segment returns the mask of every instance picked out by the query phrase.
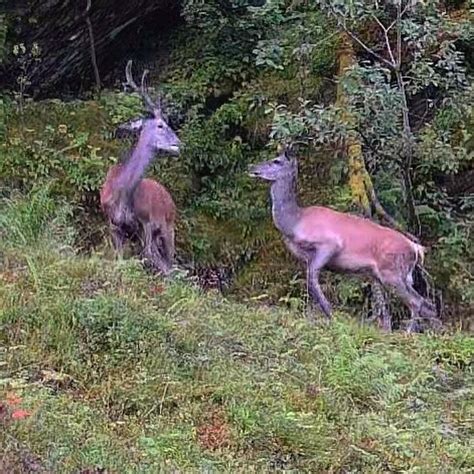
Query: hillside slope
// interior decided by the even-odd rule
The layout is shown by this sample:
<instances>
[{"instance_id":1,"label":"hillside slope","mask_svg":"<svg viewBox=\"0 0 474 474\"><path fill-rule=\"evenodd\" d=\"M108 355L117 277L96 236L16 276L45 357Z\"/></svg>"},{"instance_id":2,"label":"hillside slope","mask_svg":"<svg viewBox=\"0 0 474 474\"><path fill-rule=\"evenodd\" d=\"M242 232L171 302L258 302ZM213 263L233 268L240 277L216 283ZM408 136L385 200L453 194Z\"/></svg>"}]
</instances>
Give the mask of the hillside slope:
<instances>
[{"instance_id":1,"label":"hillside slope","mask_svg":"<svg viewBox=\"0 0 474 474\"><path fill-rule=\"evenodd\" d=\"M135 472L225 470L235 471L293 469L317 472L468 472L474 463L472 447L473 392L472 361L474 353L472 338L462 334L408 336L404 334L384 335L339 313L331 326L309 326L300 313L274 308L231 303L214 294L200 294L180 272L167 282L144 273L138 261L115 262L103 255L79 256L71 246L75 231L69 226L69 210L52 202L44 191L4 201L0 207L0 372L0 472L102 472Z\"/></svg>"}]
</instances>

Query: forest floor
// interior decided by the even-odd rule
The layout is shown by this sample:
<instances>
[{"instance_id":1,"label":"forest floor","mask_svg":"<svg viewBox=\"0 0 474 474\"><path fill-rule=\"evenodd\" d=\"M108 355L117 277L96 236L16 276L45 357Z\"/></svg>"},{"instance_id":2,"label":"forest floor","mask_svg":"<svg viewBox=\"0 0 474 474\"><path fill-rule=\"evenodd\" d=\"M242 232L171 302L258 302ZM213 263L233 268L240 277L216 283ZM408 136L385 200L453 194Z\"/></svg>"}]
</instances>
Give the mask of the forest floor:
<instances>
[{"instance_id":1,"label":"forest floor","mask_svg":"<svg viewBox=\"0 0 474 474\"><path fill-rule=\"evenodd\" d=\"M180 272L165 281L147 274L135 259L116 262L99 254L80 256L70 245L72 232L65 213L46 202L19 199L0 203L0 472L117 472L204 471L259 472L292 469L315 472L470 472L474 463L474 417L473 340L467 333L408 335L401 333L387 335L338 313L331 325L308 325L302 314L284 309L233 303L214 293L202 294Z\"/></svg>"}]
</instances>

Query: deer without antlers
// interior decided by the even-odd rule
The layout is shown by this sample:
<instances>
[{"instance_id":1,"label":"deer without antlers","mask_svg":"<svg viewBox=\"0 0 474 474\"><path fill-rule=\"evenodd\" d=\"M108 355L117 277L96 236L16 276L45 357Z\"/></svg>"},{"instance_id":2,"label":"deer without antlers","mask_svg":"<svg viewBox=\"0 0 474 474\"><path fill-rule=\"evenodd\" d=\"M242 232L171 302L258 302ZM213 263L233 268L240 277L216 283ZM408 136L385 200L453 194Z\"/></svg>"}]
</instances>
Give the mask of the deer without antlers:
<instances>
[{"instance_id":1,"label":"deer without antlers","mask_svg":"<svg viewBox=\"0 0 474 474\"><path fill-rule=\"evenodd\" d=\"M146 87L146 69L143 74L140 87L134 82L131 70L133 61L128 61L126 68L126 85L141 95L148 115L146 117L133 120L122 125L118 129L121 133L139 135L136 143L127 158L123 162L110 167L100 193L101 207L108 219L115 249L118 255L122 255L124 241L128 237L137 234L142 242L144 257L149 261L153 268L167 274L173 263L175 247L174 240L174 233L176 209L172 197L163 185L152 179L142 179L148 166L158 152L179 155L180 141L163 116L159 100L155 103L148 93Z\"/></svg>"},{"instance_id":2,"label":"deer without antlers","mask_svg":"<svg viewBox=\"0 0 474 474\"><path fill-rule=\"evenodd\" d=\"M434 305L417 293L413 286L412 272L415 266L423 262L424 248L393 229L379 225L367 219L319 206L301 207L297 204L296 185L298 165L295 158L289 158L286 151L274 159L250 167L249 175L271 181L272 214L275 226L282 233L287 249L300 260L307 264L307 281L310 297L318 304L327 318L331 318L331 308L319 284L319 276L322 269L327 268L334 271L366 274L377 280L386 287L392 288L409 308L412 316L407 329L411 331L415 329L420 316L431 319L436 319L436 310Z\"/></svg>"}]
</instances>

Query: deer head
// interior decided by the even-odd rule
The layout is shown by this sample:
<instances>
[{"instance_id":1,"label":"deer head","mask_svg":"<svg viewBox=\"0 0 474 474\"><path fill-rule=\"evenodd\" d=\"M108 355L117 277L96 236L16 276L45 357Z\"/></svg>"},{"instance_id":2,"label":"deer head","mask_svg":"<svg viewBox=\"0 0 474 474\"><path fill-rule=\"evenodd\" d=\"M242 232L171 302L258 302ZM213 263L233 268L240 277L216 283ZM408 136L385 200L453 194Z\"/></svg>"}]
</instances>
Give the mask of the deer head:
<instances>
[{"instance_id":1,"label":"deer head","mask_svg":"<svg viewBox=\"0 0 474 474\"><path fill-rule=\"evenodd\" d=\"M290 158L288 150L285 150L274 159L262 162L258 164L249 167L249 176L260 178L269 181L277 181L291 178L295 179L297 174L297 162L296 158Z\"/></svg>"},{"instance_id":2,"label":"deer head","mask_svg":"<svg viewBox=\"0 0 474 474\"><path fill-rule=\"evenodd\" d=\"M141 81L141 88L137 85L133 78L131 70L133 61L129 60L125 69L126 79L125 87L126 85L141 96L146 110L146 116L141 118L135 119L125 123L119 126L117 131L120 135L135 134L140 134L140 140L145 142L154 152L163 152L178 156L181 143L177 136L168 124L163 115L159 97L157 101L153 101L148 93L146 85L146 78L148 71L144 70Z\"/></svg>"}]
</instances>

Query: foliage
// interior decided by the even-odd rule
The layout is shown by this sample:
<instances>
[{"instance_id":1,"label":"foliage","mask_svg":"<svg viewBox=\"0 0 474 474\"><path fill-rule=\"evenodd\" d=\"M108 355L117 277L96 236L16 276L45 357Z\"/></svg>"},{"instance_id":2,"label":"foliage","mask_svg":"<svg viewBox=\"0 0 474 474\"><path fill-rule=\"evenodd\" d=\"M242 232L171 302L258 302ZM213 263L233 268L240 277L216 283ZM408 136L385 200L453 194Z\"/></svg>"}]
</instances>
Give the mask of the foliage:
<instances>
[{"instance_id":1,"label":"foliage","mask_svg":"<svg viewBox=\"0 0 474 474\"><path fill-rule=\"evenodd\" d=\"M472 88L464 56L457 48L459 42L472 35L472 24L462 18L455 20L445 14L439 2L402 2L390 3L344 2L326 0L317 2L359 51L360 60L339 80L346 99L342 108L339 104L321 105L305 98L301 99L297 110L282 104L273 104L274 115L271 136L277 141L312 144L331 144L336 150L352 137L362 143L366 167L374 179L378 195L387 210L401 222L421 223L425 235L439 244L435 246L448 260L443 266L458 269L463 276L449 287L459 299L463 287L472 286L472 272L454 255L460 255L468 242L472 201L469 196L449 196L440 185L440 176L454 176L468 169L472 160L472 124ZM443 242L450 242L454 247L449 257Z\"/></svg>"},{"instance_id":2,"label":"foliage","mask_svg":"<svg viewBox=\"0 0 474 474\"><path fill-rule=\"evenodd\" d=\"M265 470L331 471L354 470L366 472L394 471L468 472L472 464L472 430L470 424L474 383L472 371L473 346L470 337L460 333L440 335L384 335L369 327L360 326L341 313L330 326L309 326L298 310L289 311L231 303L214 294L205 295L192 288L181 273L165 281L144 273L137 261L115 262L97 254L75 256L54 244L62 239L63 231L52 224L62 205L35 194L38 204L32 205L19 196L0 207L0 219L23 223L22 227L35 228L35 239L24 242L9 234L1 240L0 337L3 346L0 385L0 454L10 473L26 462L45 470L68 472L99 468L113 471L144 472L217 469L222 471ZM50 209L51 220L44 219L39 226L34 213L24 211L41 203ZM22 417L9 417L11 406L22 407Z\"/></svg>"},{"instance_id":3,"label":"foliage","mask_svg":"<svg viewBox=\"0 0 474 474\"><path fill-rule=\"evenodd\" d=\"M327 107L315 106L308 100L301 101L298 113L284 114L285 110L281 105L276 110L272 135L279 140L310 140L318 142L329 140L338 143L350 134L356 134L363 143L368 167L376 174L381 167L385 171L388 166L393 168L391 175L396 174L401 165L400 158L403 131L402 110L405 99L415 98L421 91L429 93L428 88L435 87L439 97L427 100L430 110L449 108L459 115L467 113L471 91L461 53L454 48L460 27L444 19L441 12L431 7L425 7L420 2L420 6L409 9L400 26L403 41L411 51L404 56L406 63L402 65L407 98L395 82L390 67L375 52L375 62L366 61L353 67L345 77L340 78L349 101L341 111L334 104ZM340 22L341 28L348 28L351 21L356 26L367 20L381 22L391 15L391 7L373 6L357 2L318 2ZM343 118L349 113L357 119L348 125ZM432 15L425 23L422 13ZM437 38L446 36L450 38L440 42ZM378 48L374 45L372 51Z\"/></svg>"},{"instance_id":4,"label":"foliage","mask_svg":"<svg viewBox=\"0 0 474 474\"><path fill-rule=\"evenodd\" d=\"M183 1L182 22L169 34L151 39L149 44L159 43L159 66L150 75L152 84L158 81L170 122L186 146L179 160L157 160L148 173L170 188L179 210L177 235L179 260L197 266L224 267L233 271L232 293L246 297L262 296L267 301L295 302L304 293L303 274L285 250L278 234L272 227L266 186L247 177L247 164L269 158L281 142L298 142L309 145L299 147L301 203L328 205L344 211L353 210L346 185L347 163L341 159L340 145L349 135L363 139L366 162L384 207L401 221L406 221L406 207L399 204L406 191L399 154L402 100L392 75L361 48L358 52L361 60L341 81L350 99L347 107L355 119L350 125L343 121L347 112L334 104L335 89L333 77L340 40L340 24L332 15L329 19L315 2L234 0L230 2ZM468 196L450 195L440 183L469 169L472 128L466 107L471 101L464 60L457 50L458 40L469 41L469 24L452 20L450 16L439 19L438 10L426 10L428 20L425 25L416 9L424 7L420 4L404 18L404 36L408 50L404 57L403 72L406 77L411 119L415 140L413 165L410 169L416 201L416 210L423 226L423 241L431 245L430 271L443 288L448 288L447 301L459 300L471 278L468 259L464 260L469 244ZM47 186L55 197L69 201L75 215L81 247L100 246L106 239L103 219L98 217L98 192L106 172L130 144L114 138L116 125L141 113L140 99L134 94L106 90L98 101L27 101L21 117L15 112L16 103L4 98L5 140L0 146L0 180L3 190ZM348 307L359 307L365 290L331 276L325 286L332 299ZM371 47L383 51L383 38L374 34L373 19L345 9L347 24ZM393 6L382 5L372 12L386 26L393 18ZM368 8L368 4L345 2L340 8ZM41 60L53 60L48 49L41 52ZM416 124L416 114L425 116L424 121ZM133 53L143 58L142 45ZM450 269L455 269L456 276L449 277ZM466 308L455 308L460 315Z\"/></svg>"},{"instance_id":5,"label":"foliage","mask_svg":"<svg viewBox=\"0 0 474 474\"><path fill-rule=\"evenodd\" d=\"M30 115L28 126L22 125L22 116L20 115L16 124L14 115L8 122L7 141L1 145L2 151L2 159L0 163L0 176L4 186L18 186L28 190L32 185L50 184L54 193L68 198L73 203L88 202L92 193L96 193L100 186L106 169L114 158L110 151L115 154L114 145L101 136L104 119L102 111L97 107L82 103L66 104L59 101L49 101L38 107L31 105L24 112ZM110 155L104 158L104 154Z\"/></svg>"},{"instance_id":6,"label":"foliage","mask_svg":"<svg viewBox=\"0 0 474 474\"><path fill-rule=\"evenodd\" d=\"M2 213L0 217L0 235L5 243L10 243L14 245L28 245L32 246L41 241L51 242L64 248L73 243L74 230L69 226L72 213L71 206L63 202L60 206L51 199L49 186L34 189L28 194L28 199L21 199L18 195L2 198Z\"/></svg>"}]
</instances>

